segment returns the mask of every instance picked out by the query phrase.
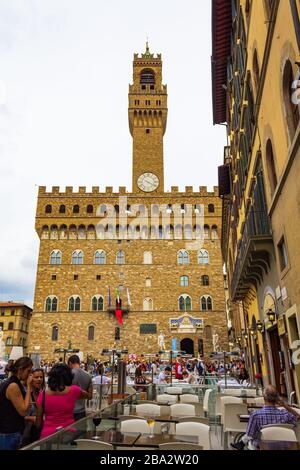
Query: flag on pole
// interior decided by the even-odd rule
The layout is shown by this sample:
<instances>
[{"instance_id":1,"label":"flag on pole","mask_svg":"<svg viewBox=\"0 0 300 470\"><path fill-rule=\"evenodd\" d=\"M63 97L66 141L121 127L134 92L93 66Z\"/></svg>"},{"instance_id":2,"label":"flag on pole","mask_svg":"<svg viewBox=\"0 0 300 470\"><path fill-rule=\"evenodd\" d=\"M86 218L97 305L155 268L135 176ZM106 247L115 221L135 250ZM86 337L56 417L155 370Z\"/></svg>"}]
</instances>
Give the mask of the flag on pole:
<instances>
[{"instance_id":1,"label":"flag on pole","mask_svg":"<svg viewBox=\"0 0 300 470\"><path fill-rule=\"evenodd\" d=\"M128 305L131 306L132 305L131 302L129 290L127 287L127 297Z\"/></svg>"},{"instance_id":2,"label":"flag on pole","mask_svg":"<svg viewBox=\"0 0 300 470\"><path fill-rule=\"evenodd\" d=\"M122 310L120 309L116 309L116 318L119 324L122 325L123 325Z\"/></svg>"},{"instance_id":3,"label":"flag on pole","mask_svg":"<svg viewBox=\"0 0 300 470\"><path fill-rule=\"evenodd\" d=\"M111 302L111 298L110 287L108 287L108 307L110 308L112 304Z\"/></svg>"}]
</instances>

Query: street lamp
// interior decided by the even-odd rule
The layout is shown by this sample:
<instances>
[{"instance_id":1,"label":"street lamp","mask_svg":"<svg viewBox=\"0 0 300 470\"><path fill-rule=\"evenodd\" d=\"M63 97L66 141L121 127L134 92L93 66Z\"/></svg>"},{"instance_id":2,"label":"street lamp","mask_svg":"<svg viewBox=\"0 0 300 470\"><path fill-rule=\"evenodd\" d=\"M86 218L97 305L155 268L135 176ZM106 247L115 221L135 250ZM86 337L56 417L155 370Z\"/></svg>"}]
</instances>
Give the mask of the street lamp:
<instances>
[{"instance_id":1,"label":"street lamp","mask_svg":"<svg viewBox=\"0 0 300 470\"><path fill-rule=\"evenodd\" d=\"M264 331L264 324L259 320L256 325L257 330L261 333L265 332Z\"/></svg>"},{"instance_id":2,"label":"street lamp","mask_svg":"<svg viewBox=\"0 0 300 470\"><path fill-rule=\"evenodd\" d=\"M273 324L275 322L276 318L276 313L271 309L269 309L266 313L268 317L271 324Z\"/></svg>"}]
</instances>

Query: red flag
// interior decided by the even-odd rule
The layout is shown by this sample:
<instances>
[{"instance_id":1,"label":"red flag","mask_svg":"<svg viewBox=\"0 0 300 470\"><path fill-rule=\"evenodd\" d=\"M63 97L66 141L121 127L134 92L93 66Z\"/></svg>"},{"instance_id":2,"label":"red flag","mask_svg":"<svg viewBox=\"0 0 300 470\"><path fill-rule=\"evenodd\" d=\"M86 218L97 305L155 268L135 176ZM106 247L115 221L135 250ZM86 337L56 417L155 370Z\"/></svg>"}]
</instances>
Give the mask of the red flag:
<instances>
[{"instance_id":1,"label":"red flag","mask_svg":"<svg viewBox=\"0 0 300 470\"><path fill-rule=\"evenodd\" d=\"M122 325L123 325L122 312L122 310L120 309L116 309L116 318L119 324Z\"/></svg>"}]
</instances>

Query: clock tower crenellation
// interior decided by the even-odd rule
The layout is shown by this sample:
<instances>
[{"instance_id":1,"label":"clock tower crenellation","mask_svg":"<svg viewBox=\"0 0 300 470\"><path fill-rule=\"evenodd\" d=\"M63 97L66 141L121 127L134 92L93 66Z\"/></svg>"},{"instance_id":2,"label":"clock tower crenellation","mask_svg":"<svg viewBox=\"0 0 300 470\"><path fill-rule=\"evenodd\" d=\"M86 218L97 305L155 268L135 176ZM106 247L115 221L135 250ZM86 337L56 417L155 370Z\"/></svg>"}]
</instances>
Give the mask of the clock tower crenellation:
<instances>
[{"instance_id":1,"label":"clock tower crenellation","mask_svg":"<svg viewBox=\"0 0 300 470\"><path fill-rule=\"evenodd\" d=\"M147 43L145 52L140 56L134 53L133 72L133 84L129 86L129 126L131 134L133 138L133 183L132 185L134 193L160 193L164 192L163 138L166 130L167 118L167 86L162 84L162 62L160 53L155 57L150 51Z\"/></svg>"}]
</instances>

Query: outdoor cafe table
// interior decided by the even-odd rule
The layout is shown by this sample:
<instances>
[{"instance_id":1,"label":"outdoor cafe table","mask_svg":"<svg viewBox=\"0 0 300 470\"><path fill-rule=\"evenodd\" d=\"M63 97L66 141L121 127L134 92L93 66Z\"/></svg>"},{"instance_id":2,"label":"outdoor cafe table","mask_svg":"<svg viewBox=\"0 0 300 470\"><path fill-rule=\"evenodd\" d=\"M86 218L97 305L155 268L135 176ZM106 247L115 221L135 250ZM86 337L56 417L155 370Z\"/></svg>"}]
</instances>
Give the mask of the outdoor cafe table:
<instances>
[{"instance_id":1,"label":"outdoor cafe table","mask_svg":"<svg viewBox=\"0 0 300 470\"><path fill-rule=\"evenodd\" d=\"M153 414L152 416L154 420L158 422L175 423L175 424L179 423L179 421L180 417L173 417L169 415L155 415ZM141 418L143 418L143 414L138 414L135 412L130 414L132 415L130 416L135 416ZM145 417L147 414L148 413L145 413ZM146 420L146 417L145 418Z\"/></svg>"},{"instance_id":2,"label":"outdoor cafe table","mask_svg":"<svg viewBox=\"0 0 300 470\"><path fill-rule=\"evenodd\" d=\"M155 434L150 438L148 434L141 434L139 438L134 442L134 447L149 447L158 448L160 444L168 443L181 442L187 443L198 444L198 436L190 436L186 435L184 436L180 435L166 434Z\"/></svg>"},{"instance_id":3,"label":"outdoor cafe table","mask_svg":"<svg viewBox=\"0 0 300 470\"><path fill-rule=\"evenodd\" d=\"M240 422L241 423L248 423L250 418L250 414L248 415L238 415Z\"/></svg>"},{"instance_id":4,"label":"outdoor cafe table","mask_svg":"<svg viewBox=\"0 0 300 470\"><path fill-rule=\"evenodd\" d=\"M262 440L259 445L261 451L275 451L277 450L282 451L299 451L300 449L300 443L298 442L282 441L266 441Z\"/></svg>"},{"instance_id":5,"label":"outdoor cafe table","mask_svg":"<svg viewBox=\"0 0 300 470\"><path fill-rule=\"evenodd\" d=\"M97 433L97 439L93 439L95 432L90 431L81 436L82 439L91 439L95 440L95 442L99 441L111 444L114 446L125 447L132 447L140 436L140 433L124 433L117 431L102 431Z\"/></svg>"}]
</instances>

